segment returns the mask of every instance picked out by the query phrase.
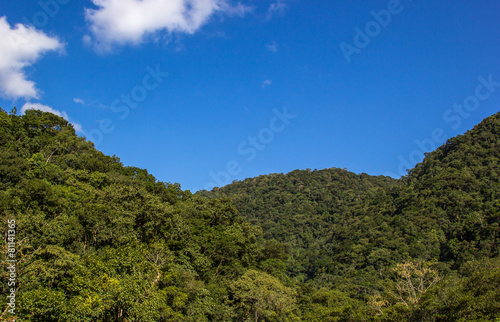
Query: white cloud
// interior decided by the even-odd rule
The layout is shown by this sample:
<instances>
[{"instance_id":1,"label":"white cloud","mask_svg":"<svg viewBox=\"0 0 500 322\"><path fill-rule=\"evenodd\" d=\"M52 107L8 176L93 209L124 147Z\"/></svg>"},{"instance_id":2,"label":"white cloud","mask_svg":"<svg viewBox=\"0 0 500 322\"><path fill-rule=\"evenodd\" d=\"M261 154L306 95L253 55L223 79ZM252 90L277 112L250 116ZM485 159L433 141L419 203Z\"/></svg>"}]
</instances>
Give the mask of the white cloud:
<instances>
[{"instance_id":1,"label":"white cloud","mask_svg":"<svg viewBox=\"0 0 500 322\"><path fill-rule=\"evenodd\" d=\"M90 106L95 107L106 109L107 108L111 108L108 106L106 106L100 103L96 100L92 101L86 101L80 98L76 97L72 99L74 103L86 106Z\"/></svg>"},{"instance_id":2,"label":"white cloud","mask_svg":"<svg viewBox=\"0 0 500 322\"><path fill-rule=\"evenodd\" d=\"M85 134L85 133L81 124L77 123L71 123L73 126L77 134L78 133Z\"/></svg>"},{"instance_id":3,"label":"white cloud","mask_svg":"<svg viewBox=\"0 0 500 322\"><path fill-rule=\"evenodd\" d=\"M262 84L262 88L264 88L271 85L272 84L272 80L266 79L268 80L265 80Z\"/></svg>"},{"instance_id":4,"label":"white cloud","mask_svg":"<svg viewBox=\"0 0 500 322\"><path fill-rule=\"evenodd\" d=\"M277 45L276 41L272 41L272 43L268 45L267 44L267 48L270 52L275 53L278 51L278 43Z\"/></svg>"},{"instance_id":5,"label":"white cloud","mask_svg":"<svg viewBox=\"0 0 500 322\"><path fill-rule=\"evenodd\" d=\"M84 134L83 128L81 124L77 123L71 122L69 117L67 113L64 111L59 111L50 107L49 106L38 103L32 103L28 102L23 105L21 109L21 113L24 114L26 110L32 109L37 110L39 110L45 112L49 112L56 115L61 117L70 122L73 126L76 132Z\"/></svg>"},{"instance_id":6,"label":"white cloud","mask_svg":"<svg viewBox=\"0 0 500 322\"><path fill-rule=\"evenodd\" d=\"M12 29L5 16L0 18L0 58L0 94L5 97L16 99L22 97L27 98L38 98L39 92L33 81L28 80L24 69L32 65L47 51L63 50L63 45L58 39L49 37L44 33L32 27L27 27L21 24L17 24Z\"/></svg>"},{"instance_id":7,"label":"white cloud","mask_svg":"<svg viewBox=\"0 0 500 322\"><path fill-rule=\"evenodd\" d=\"M91 0L97 9L85 9L85 17L88 23L92 36L84 36L84 42L93 45L97 52L110 52L116 45L137 44L142 43L146 37L151 37L161 31L173 32L194 33L206 22L210 16L216 12L221 12L233 16L242 16L252 9L241 4L234 6L229 4L227 0Z\"/></svg>"},{"instance_id":8,"label":"white cloud","mask_svg":"<svg viewBox=\"0 0 500 322\"><path fill-rule=\"evenodd\" d=\"M86 105L84 101L82 99L78 98L74 98L73 101L78 104Z\"/></svg>"},{"instance_id":9,"label":"white cloud","mask_svg":"<svg viewBox=\"0 0 500 322\"><path fill-rule=\"evenodd\" d=\"M279 0L275 3L272 3L269 7L267 11L266 18L268 20L272 19L274 15L282 16L284 15L286 8L287 10L287 5L281 1Z\"/></svg>"}]
</instances>

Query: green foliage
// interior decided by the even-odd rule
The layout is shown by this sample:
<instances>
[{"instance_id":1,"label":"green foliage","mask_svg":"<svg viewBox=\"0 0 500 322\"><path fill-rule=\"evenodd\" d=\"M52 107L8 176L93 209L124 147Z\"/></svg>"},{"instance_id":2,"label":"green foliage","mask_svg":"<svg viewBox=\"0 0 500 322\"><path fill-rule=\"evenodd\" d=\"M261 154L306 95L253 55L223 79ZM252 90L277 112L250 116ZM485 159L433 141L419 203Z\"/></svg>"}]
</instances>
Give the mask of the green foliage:
<instances>
[{"instance_id":1,"label":"green foliage","mask_svg":"<svg viewBox=\"0 0 500 322\"><path fill-rule=\"evenodd\" d=\"M500 257L496 258L470 262L464 265L458 273L449 276L422 298L420 307L414 314L414 319L418 320L437 321L447 321L451 320L456 321L482 321L500 319Z\"/></svg>"},{"instance_id":2,"label":"green foliage","mask_svg":"<svg viewBox=\"0 0 500 322\"><path fill-rule=\"evenodd\" d=\"M296 299L295 290L289 287L283 286L278 279L265 273L254 270L248 270L244 275L230 285L233 301L237 311L244 321L292 321L297 318L293 312L295 308Z\"/></svg>"},{"instance_id":3,"label":"green foliage","mask_svg":"<svg viewBox=\"0 0 500 322\"><path fill-rule=\"evenodd\" d=\"M295 283L304 283L303 288L312 286L317 292L330 292L341 299L344 293L349 300L360 301L354 311L365 316L351 316L343 311L344 304L328 304L324 310L320 308L314 291L305 292L303 300L309 319L369 320L374 319L401 321L409 318L420 305L420 299L427 292L436 288L438 276L448 276L470 261L500 256L500 167L500 113L486 119L466 134L451 139L443 146L431 153L406 176L397 181L384 177L374 177L364 174L358 175L339 169L293 171L287 174L275 174L248 179L198 194L213 198L230 197L241 214L251 222L263 228L262 243L272 239L284 244L286 252L286 271ZM423 280L430 288L418 291L413 297L401 282L402 265L413 264L412 281L426 268L418 266L424 262L433 262L435 268L429 276L437 279ZM369 303L369 310L359 303Z\"/></svg>"},{"instance_id":4,"label":"green foliage","mask_svg":"<svg viewBox=\"0 0 500 322\"><path fill-rule=\"evenodd\" d=\"M225 187L195 194L181 189L179 184L160 182L144 169L124 166L116 156L107 156L96 150L91 142L77 136L67 121L53 114L32 110L21 116L0 110L0 215L2 222L16 219L17 280L16 315L19 321L355 321L476 321L500 319L500 203L499 150L500 114L488 118L466 134L449 140L400 180L352 173L341 169L310 170L262 176L237 182ZM10 289L5 281L0 288L0 306L5 307ZM3 282L8 279L8 269L0 272ZM0 319L12 318L5 310ZM4 239L1 246L8 248Z\"/></svg>"},{"instance_id":5,"label":"green foliage","mask_svg":"<svg viewBox=\"0 0 500 322\"><path fill-rule=\"evenodd\" d=\"M249 269L273 258L256 242L261 229L251 225L238 215L229 198L209 200L179 189L181 185L159 182L145 170L122 165L117 157L109 157L94 149L93 144L78 137L65 120L49 113L29 110L24 116L9 115L0 111L0 214L3 222L15 217L17 236L18 281L17 318L28 321L199 321L239 319L228 304L229 282L236 280ZM6 307L7 284L3 283L1 290L0 306ZM8 271L3 270L2 279L6 278Z\"/></svg>"}]
</instances>

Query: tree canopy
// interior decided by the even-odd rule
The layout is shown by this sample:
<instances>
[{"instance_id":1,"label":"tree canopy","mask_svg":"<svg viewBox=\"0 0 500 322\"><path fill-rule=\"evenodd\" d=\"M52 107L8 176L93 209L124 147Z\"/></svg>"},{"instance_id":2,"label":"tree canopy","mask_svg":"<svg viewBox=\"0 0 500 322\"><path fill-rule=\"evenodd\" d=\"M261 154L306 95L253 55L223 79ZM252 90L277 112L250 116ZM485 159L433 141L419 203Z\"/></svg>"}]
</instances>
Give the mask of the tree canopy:
<instances>
[{"instance_id":1,"label":"tree canopy","mask_svg":"<svg viewBox=\"0 0 500 322\"><path fill-rule=\"evenodd\" d=\"M103 155L92 143L78 136L65 119L49 113L29 109L21 116L0 110L0 215L4 224L4 254L8 254L7 222L15 219L16 265L16 318L23 321L409 321L450 321L491 320L500 318L500 170L500 113L490 117L463 135L453 138L433 152L401 179L353 173L343 169L301 170L252 178L209 191L192 192L182 190L179 184L159 181L146 170L123 165L118 157ZM0 301L2 320L15 318L7 309L9 269L4 260Z\"/></svg>"}]
</instances>

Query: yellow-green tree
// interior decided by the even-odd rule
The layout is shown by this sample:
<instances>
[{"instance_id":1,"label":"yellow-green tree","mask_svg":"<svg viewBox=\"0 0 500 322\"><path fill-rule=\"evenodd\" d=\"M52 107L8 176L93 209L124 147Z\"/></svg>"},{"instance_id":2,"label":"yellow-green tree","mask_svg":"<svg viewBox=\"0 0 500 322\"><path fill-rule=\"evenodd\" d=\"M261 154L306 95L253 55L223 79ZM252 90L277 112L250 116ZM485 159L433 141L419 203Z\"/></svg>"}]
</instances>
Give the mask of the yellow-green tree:
<instances>
[{"instance_id":1,"label":"yellow-green tree","mask_svg":"<svg viewBox=\"0 0 500 322\"><path fill-rule=\"evenodd\" d=\"M395 291L391 291L390 294L400 303L409 308L418 305L420 298L435 284L441 279L438 272L432 268L432 263L421 261L409 261L397 264L393 270L397 273L398 279L395 287Z\"/></svg>"},{"instance_id":2,"label":"yellow-green tree","mask_svg":"<svg viewBox=\"0 0 500 322\"><path fill-rule=\"evenodd\" d=\"M295 290L282 284L279 279L266 273L250 269L242 276L230 285L234 303L237 307L241 318L247 321L293 321L295 316L293 312L296 302L296 294Z\"/></svg>"}]
</instances>

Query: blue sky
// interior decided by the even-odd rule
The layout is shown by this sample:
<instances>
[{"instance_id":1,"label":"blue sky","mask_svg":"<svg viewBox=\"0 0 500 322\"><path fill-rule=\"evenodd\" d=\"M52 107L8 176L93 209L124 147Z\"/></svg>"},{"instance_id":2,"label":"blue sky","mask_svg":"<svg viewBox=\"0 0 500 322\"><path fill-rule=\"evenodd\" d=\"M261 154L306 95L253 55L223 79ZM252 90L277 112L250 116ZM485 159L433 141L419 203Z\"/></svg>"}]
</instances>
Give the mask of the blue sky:
<instances>
[{"instance_id":1,"label":"blue sky","mask_svg":"<svg viewBox=\"0 0 500 322\"><path fill-rule=\"evenodd\" d=\"M119 156L124 164L145 168L160 180L180 183L183 188L194 191L264 174L304 169L345 168L353 172L398 177L446 139L465 132L486 117L499 111L500 103L500 2L492 0L467 1L353 0L326 1L176 0L104 0L82 1L66 0L12 1L0 0L0 106L6 110L16 106L20 113L30 107L54 111L73 123L81 135L93 140L102 152Z\"/></svg>"}]
</instances>

